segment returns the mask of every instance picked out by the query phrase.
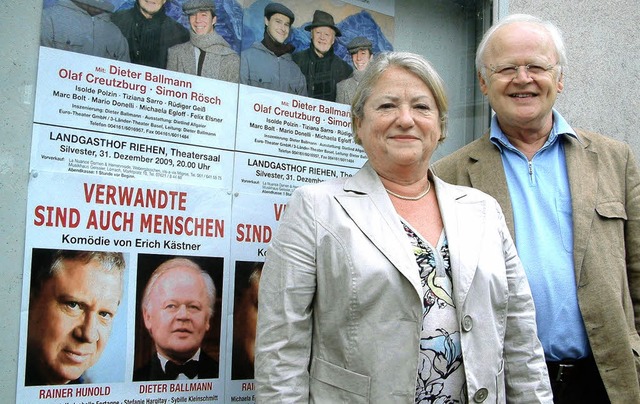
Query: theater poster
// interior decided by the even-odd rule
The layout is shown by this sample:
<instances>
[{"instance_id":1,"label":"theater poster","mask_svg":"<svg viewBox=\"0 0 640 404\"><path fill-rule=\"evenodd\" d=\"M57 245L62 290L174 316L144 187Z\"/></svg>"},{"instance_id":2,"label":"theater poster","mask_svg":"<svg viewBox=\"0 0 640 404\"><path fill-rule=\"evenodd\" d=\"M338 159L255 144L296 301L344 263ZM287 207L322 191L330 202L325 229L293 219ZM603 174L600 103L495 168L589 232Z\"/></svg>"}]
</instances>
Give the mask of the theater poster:
<instances>
[{"instance_id":1,"label":"theater poster","mask_svg":"<svg viewBox=\"0 0 640 404\"><path fill-rule=\"evenodd\" d=\"M158 12L131 0L44 0L31 153L16 403L133 404L199 402L255 402L253 355L258 286L268 246L285 212L288 198L296 187L355 174L367 158L352 138L350 106L346 103L322 99L265 82L248 81L242 72L254 61L242 53L265 42L265 0L214 0L206 21L215 29L203 33L203 22L184 13L187 0L167 0ZM346 45L357 36L368 38L374 53L393 49L394 0L281 0L294 17L280 55L298 69L290 55L313 47L308 29L318 9L330 15L339 34L331 50L350 67L354 66Z\"/></svg>"}]
</instances>

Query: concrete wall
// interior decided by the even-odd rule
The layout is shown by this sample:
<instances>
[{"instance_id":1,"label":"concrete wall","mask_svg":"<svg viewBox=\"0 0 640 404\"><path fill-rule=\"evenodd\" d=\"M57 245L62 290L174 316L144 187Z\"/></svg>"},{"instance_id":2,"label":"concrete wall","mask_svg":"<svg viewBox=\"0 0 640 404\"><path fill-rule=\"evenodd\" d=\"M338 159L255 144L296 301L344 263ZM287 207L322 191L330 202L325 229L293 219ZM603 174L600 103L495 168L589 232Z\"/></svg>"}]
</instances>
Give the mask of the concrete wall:
<instances>
[{"instance_id":1,"label":"concrete wall","mask_svg":"<svg viewBox=\"0 0 640 404\"><path fill-rule=\"evenodd\" d=\"M38 0L5 0L0 3L0 52L3 56L0 60L0 149L0 297L0 367L0 402L11 403L15 401L18 343L20 299L22 282L26 205L29 159L33 110L33 97L36 74L36 64L39 40L39 25L42 2Z\"/></svg>"},{"instance_id":2,"label":"concrete wall","mask_svg":"<svg viewBox=\"0 0 640 404\"><path fill-rule=\"evenodd\" d=\"M629 143L632 147L636 156L640 157L640 137L636 134L640 120L640 63L638 57L640 53L640 37L637 26L640 16L640 6L637 0L613 0L609 1L583 0L568 1L548 0L508 0L508 13L528 13L551 21L559 27L565 38L569 65L565 75L565 87L555 106L573 126L596 131Z\"/></svg>"},{"instance_id":3,"label":"concrete wall","mask_svg":"<svg viewBox=\"0 0 640 404\"><path fill-rule=\"evenodd\" d=\"M0 81L0 182L0 255L3 261L0 276L0 370L0 402L11 403L15 398L20 306L22 280L28 170L37 57L41 0L3 0L0 4ZM607 2L592 0L579 0L568 2L553 0L503 0L495 4L512 12L527 12L552 20L565 32L569 53L570 68L567 73L565 89L557 106L573 125L600 131L632 145L636 154L640 156L640 140L633 135L638 123L638 111L640 95L640 68L637 56L640 52L640 37L636 33L640 17L636 0L614 0ZM429 10L423 0L396 0L396 48L425 54L443 74L452 98L452 118L457 119L447 143L449 148L456 148L472 139L475 129L465 124L467 91L473 91L464 62L450 63L452 59L465 60L471 41L467 32L456 36L455 44L447 41L465 15L460 6L465 1L431 0ZM434 41L443 41L434 48Z\"/></svg>"}]
</instances>

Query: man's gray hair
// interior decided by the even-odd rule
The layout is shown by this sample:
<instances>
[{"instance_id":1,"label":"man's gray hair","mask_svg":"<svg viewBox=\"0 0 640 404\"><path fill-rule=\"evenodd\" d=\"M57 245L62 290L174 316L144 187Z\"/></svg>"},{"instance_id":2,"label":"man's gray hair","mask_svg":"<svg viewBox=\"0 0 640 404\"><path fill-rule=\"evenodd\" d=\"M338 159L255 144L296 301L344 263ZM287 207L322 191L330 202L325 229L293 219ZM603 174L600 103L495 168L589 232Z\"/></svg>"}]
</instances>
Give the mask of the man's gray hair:
<instances>
[{"instance_id":1,"label":"man's gray hair","mask_svg":"<svg viewBox=\"0 0 640 404\"><path fill-rule=\"evenodd\" d=\"M526 14L512 14L502 19L493 25L484 35L477 49L475 62L476 70L482 74L486 80L484 60L488 45L492 39L496 31L507 25L515 23L528 23L536 25L547 31L554 45L560 69L559 79L564 72L567 66L567 59L565 46L561 31L554 24L549 21L545 21L537 17Z\"/></svg>"},{"instance_id":2,"label":"man's gray hair","mask_svg":"<svg viewBox=\"0 0 640 404\"><path fill-rule=\"evenodd\" d=\"M210 275L197 264L191 260L186 258L173 258L164 262L155 269L148 281L144 290L141 305L143 310L148 311L150 308L150 295L156 288L158 280L166 273L175 268L184 267L192 269L200 275L205 285L208 299L208 303L209 317L213 316L214 312L214 307L216 296L216 288Z\"/></svg>"},{"instance_id":3,"label":"man's gray hair","mask_svg":"<svg viewBox=\"0 0 640 404\"><path fill-rule=\"evenodd\" d=\"M44 283L64 268L65 261L78 261L84 264L94 261L99 264L102 271L115 274L120 276L122 282L124 277L125 261L122 252L109 252L77 250L62 250L34 249L32 253L31 275L30 290L31 298L38 296Z\"/></svg>"}]
</instances>

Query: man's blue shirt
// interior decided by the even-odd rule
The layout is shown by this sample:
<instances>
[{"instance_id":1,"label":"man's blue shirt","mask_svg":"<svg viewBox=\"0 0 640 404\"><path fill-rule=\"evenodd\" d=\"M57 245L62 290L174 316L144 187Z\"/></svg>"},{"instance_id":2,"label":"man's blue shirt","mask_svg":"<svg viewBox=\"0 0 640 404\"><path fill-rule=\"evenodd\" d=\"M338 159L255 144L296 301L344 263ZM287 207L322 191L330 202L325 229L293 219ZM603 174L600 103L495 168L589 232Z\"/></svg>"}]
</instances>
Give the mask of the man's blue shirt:
<instances>
[{"instance_id":1,"label":"man's blue shirt","mask_svg":"<svg viewBox=\"0 0 640 404\"><path fill-rule=\"evenodd\" d=\"M584 324L579 308L573 258L573 228L571 196L563 143L563 137L577 137L575 132L558 112L554 110L552 130L546 142L529 161L525 155L514 147L500 128L495 115L491 123L490 139L500 149L509 192L513 208L516 246L527 275L535 304L538 332L547 360L552 361L583 358L591 354Z\"/></svg>"}]
</instances>

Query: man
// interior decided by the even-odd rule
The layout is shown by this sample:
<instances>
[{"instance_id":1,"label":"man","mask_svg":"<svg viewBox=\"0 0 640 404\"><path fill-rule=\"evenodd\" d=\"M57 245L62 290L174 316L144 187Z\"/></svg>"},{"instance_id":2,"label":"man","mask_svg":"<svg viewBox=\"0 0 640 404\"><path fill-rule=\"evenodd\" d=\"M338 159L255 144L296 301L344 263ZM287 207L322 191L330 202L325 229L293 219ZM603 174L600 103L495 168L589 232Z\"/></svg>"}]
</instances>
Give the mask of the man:
<instances>
[{"instance_id":1,"label":"man","mask_svg":"<svg viewBox=\"0 0 640 404\"><path fill-rule=\"evenodd\" d=\"M594 133L572 128L553 106L559 93L563 90L563 75L567 62L561 34L552 24L528 15L514 15L504 19L486 33L478 48L476 63L481 88L495 112L489 133L437 163L433 171L446 181L476 187L494 196L500 202L527 273L536 306L538 331L545 353L556 403L640 403L639 370L640 338L637 331L640 325L640 173L628 145Z\"/></svg>"},{"instance_id":2,"label":"man","mask_svg":"<svg viewBox=\"0 0 640 404\"><path fill-rule=\"evenodd\" d=\"M335 26L333 17L324 11L315 10L312 23L305 27L306 31L311 31L311 46L306 50L293 54L293 59L300 68L307 81L307 92L310 97L331 101L336 101L336 87L337 83L349 77L353 69L345 62L334 54L333 46L335 42L335 38L341 36L341 31Z\"/></svg>"},{"instance_id":3,"label":"man","mask_svg":"<svg viewBox=\"0 0 640 404\"><path fill-rule=\"evenodd\" d=\"M347 104L350 104L359 82L364 72L372 57L372 45L371 41L364 37L359 36L351 40L347 45L347 49L351 56L354 70L351 76L337 84L337 95L336 102Z\"/></svg>"},{"instance_id":4,"label":"man","mask_svg":"<svg viewBox=\"0 0 640 404\"><path fill-rule=\"evenodd\" d=\"M290 9L279 3L269 3L264 10L264 16L265 30L263 40L252 44L250 48L241 53L241 83L283 92L307 96L306 80L297 64L293 62L291 54L295 48L290 44L285 44L295 17Z\"/></svg>"},{"instance_id":5,"label":"man","mask_svg":"<svg viewBox=\"0 0 640 404\"><path fill-rule=\"evenodd\" d=\"M240 59L238 55L230 46L224 38L215 32L215 25L217 21L216 10L213 0L188 0L182 6L183 12L188 16L191 29L189 42L173 46L168 51L168 58L167 69L205 77L237 83L239 79Z\"/></svg>"},{"instance_id":6,"label":"man","mask_svg":"<svg viewBox=\"0 0 640 404\"><path fill-rule=\"evenodd\" d=\"M172 46L189 41L189 32L181 25L170 17L166 15L164 5L167 0L137 0L133 8L116 12L112 15L111 20L119 28L128 42L131 62L152 67L166 68L168 49Z\"/></svg>"},{"instance_id":7,"label":"man","mask_svg":"<svg viewBox=\"0 0 640 404\"><path fill-rule=\"evenodd\" d=\"M121 61L129 62L129 52L128 43L118 28L109 20L109 15L113 10L113 5L106 0L59 0L55 4L43 10L40 40L42 46L54 48Z\"/></svg>"},{"instance_id":8,"label":"man","mask_svg":"<svg viewBox=\"0 0 640 404\"><path fill-rule=\"evenodd\" d=\"M258 298L259 284L264 263L262 262L256 262L252 267L248 277L243 274L238 274L238 270L236 267L236 287L233 318L234 323L233 330L232 380L247 379L254 379L255 346L257 318L258 312Z\"/></svg>"},{"instance_id":9,"label":"man","mask_svg":"<svg viewBox=\"0 0 640 404\"><path fill-rule=\"evenodd\" d=\"M149 363L134 372L133 381L218 378L218 363L202 351L201 346L206 333L210 327L210 319L213 314L216 291L211 277L194 262L185 258L173 258L163 263L154 271L146 285L141 302L144 325L154 342L155 352Z\"/></svg>"},{"instance_id":10,"label":"man","mask_svg":"<svg viewBox=\"0 0 640 404\"><path fill-rule=\"evenodd\" d=\"M34 250L32 256L32 268L28 320L27 355L25 381L25 386L70 384L84 383L83 373L97 362L106 346L112 329L113 319L120 304L125 263L122 253L58 250Z\"/></svg>"}]
</instances>

